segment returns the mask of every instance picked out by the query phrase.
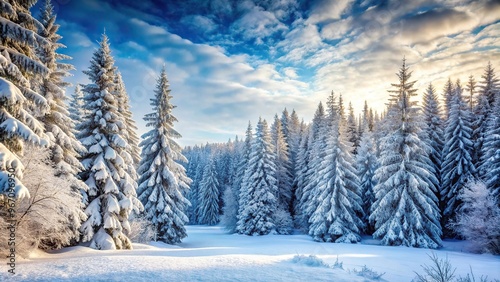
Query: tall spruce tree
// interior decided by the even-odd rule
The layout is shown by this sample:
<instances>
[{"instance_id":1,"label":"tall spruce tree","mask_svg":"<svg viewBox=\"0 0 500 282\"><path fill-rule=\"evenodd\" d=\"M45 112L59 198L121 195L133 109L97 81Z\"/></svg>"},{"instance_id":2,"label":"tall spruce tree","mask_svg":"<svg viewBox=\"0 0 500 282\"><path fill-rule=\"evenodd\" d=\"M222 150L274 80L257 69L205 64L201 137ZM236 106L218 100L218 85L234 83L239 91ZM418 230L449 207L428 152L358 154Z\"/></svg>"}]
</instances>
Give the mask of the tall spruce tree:
<instances>
[{"instance_id":1,"label":"tall spruce tree","mask_svg":"<svg viewBox=\"0 0 500 282\"><path fill-rule=\"evenodd\" d=\"M348 109L349 113L347 117L346 132L347 133L346 137L350 142L352 144L351 153L355 155L357 154L357 150L359 146L359 135L357 128L356 119L354 113L354 108L352 107L352 103L349 103Z\"/></svg>"},{"instance_id":2,"label":"tall spruce tree","mask_svg":"<svg viewBox=\"0 0 500 282\"><path fill-rule=\"evenodd\" d=\"M0 0L0 97L1 101L0 108L0 201L5 200L3 196L10 188L14 189L15 198L21 199L29 196L29 192L21 181L23 174L24 167L17 154L22 154L24 144L29 143L40 145L47 145L48 141L44 133L44 126L33 114L31 109L36 107L38 115L43 115L50 110L47 100L37 92L33 91L34 87L29 80L30 76L47 75L49 70L37 57L35 52L36 48L50 48L50 41L37 34L36 20L32 17L29 10L37 1L20 1L14 0L8 1ZM15 176L15 186L11 188L8 181L12 169Z\"/></svg>"},{"instance_id":3,"label":"tall spruce tree","mask_svg":"<svg viewBox=\"0 0 500 282\"><path fill-rule=\"evenodd\" d=\"M277 191L275 157L273 153L274 150L268 126L265 120L259 119L256 130L255 138L253 139L251 152L245 173L245 185L241 188L246 191L242 191L243 197L240 203L241 213L239 217L237 229L240 234L253 235L265 235L274 232L276 227L274 222L273 215L277 208L277 198L276 200Z\"/></svg>"},{"instance_id":4,"label":"tall spruce tree","mask_svg":"<svg viewBox=\"0 0 500 282\"><path fill-rule=\"evenodd\" d=\"M185 174L185 169L179 162L187 162L186 158L182 155L180 146L174 140L182 136L172 127L177 120L172 113L174 106L170 103L171 97L165 66L163 68L157 82L154 98L151 99L152 113L146 114L144 118L147 127L153 128L142 136L143 140L140 144L142 148L141 161L138 169L139 177L138 195L145 208L145 217L153 223L157 238L169 244L178 243L187 236L185 225L188 221L185 211L190 204L185 197L191 181Z\"/></svg>"},{"instance_id":5,"label":"tall spruce tree","mask_svg":"<svg viewBox=\"0 0 500 282\"><path fill-rule=\"evenodd\" d=\"M314 202L317 198L315 193L318 181L320 180L317 169L325 156L326 137L327 120L322 102L320 102L314 116L312 124L310 128L307 147L308 152L304 155L308 157L307 166L304 166L301 173L301 179L302 186L298 186L297 190L300 190L300 198L298 198L297 219L302 228L309 230L309 220L314 211L316 206ZM333 99L328 100L333 102Z\"/></svg>"},{"instance_id":6,"label":"tall spruce tree","mask_svg":"<svg viewBox=\"0 0 500 282\"><path fill-rule=\"evenodd\" d=\"M356 174L351 153L352 147L345 143L341 135L346 134L342 127L340 117L333 103L329 103L328 112L328 125L323 128L326 139L326 145L324 148L325 155L323 161L316 167L317 171L316 177L320 178L314 190L315 195L314 200L309 202L308 209L313 211L309 220L310 225L309 229L309 233L315 241L334 242L341 242L354 243L360 241L360 234L363 228L363 224L360 217L363 213L360 192L359 180Z\"/></svg>"},{"instance_id":7,"label":"tall spruce tree","mask_svg":"<svg viewBox=\"0 0 500 282\"><path fill-rule=\"evenodd\" d=\"M482 168L487 168L487 165L482 162L486 158L482 155L485 151L483 148L484 141L487 136L486 134L488 121L493 113L494 114L493 108L496 96L500 89L499 80L496 76L495 71L490 62L488 64L485 68L483 75L481 76L482 80L479 82L477 99L478 99L474 113L473 129L474 151L475 152L473 162L478 169L477 174L478 177L483 178L487 172Z\"/></svg>"},{"instance_id":8,"label":"tall spruce tree","mask_svg":"<svg viewBox=\"0 0 500 282\"><path fill-rule=\"evenodd\" d=\"M199 198L199 204L198 215L200 224L214 225L219 222L219 183L217 179L215 168L214 160L210 159L204 169L203 178L199 188L200 189Z\"/></svg>"},{"instance_id":9,"label":"tall spruce tree","mask_svg":"<svg viewBox=\"0 0 500 282\"><path fill-rule=\"evenodd\" d=\"M441 174L442 152L444 144L444 133L443 131L444 123L441 117L441 107L440 107L437 94L432 84L430 83L423 96L423 105L424 131L426 135L425 140L431 150L429 153L429 157L434 169L435 176L438 181L438 184L436 188L436 195L440 200L441 186ZM442 210L443 207L442 202L439 200L439 205Z\"/></svg>"},{"instance_id":10,"label":"tall spruce tree","mask_svg":"<svg viewBox=\"0 0 500 282\"><path fill-rule=\"evenodd\" d=\"M276 177L278 190L277 197L279 208L287 212L289 212L291 206L293 181L291 171L291 164L289 154L289 147L283 132L283 127L280 119L275 114L274 122L271 128L272 142L274 147L276 171Z\"/></svg>"},{"instance_id":11,"label":"tall spruce tree","mask_svg":"<svg viewBox=\"0 0 500 282\"><path fill-rule=\"evenodd\" d=\"M239 194L238 201L238 209L237 220L239 220L243 213L243 209L245 205L249 200L249 196L248 192L250 191L247 187L246 174L246 170L248 166L248 163L250 159L250 155L252 150L253 138L253 130L250 121L249 121L245 135L245 138L243 148L243 155L238 167L237 177L238 181L234 181ZM237 231L238 222L235 230Z\"/></svg>"},{"instance_id":12,"label":"tall spruce tree","mask_svg":"<svg viewBox=\"0 0 500 282\"><path fill-rule=\"evenodd\" d=\"M444 110L445 115L445 119L448 119L451 110L453 97L455 92L452 80L450 79L452 78L448 78L448 79L443 90Z\"/></svg>"},{"instance_id":13,"label":"tall spruce tree","mask_svg":"<svg viewBox=\"0 0 500 282\"><path fill-rule=\"evenodd\" d=\"M464 99L461 86L457 84L455 90L445 131L445 143L443 149L442 160L442 190L441 195L444 207L443 214L443 224L445 228L449 220L454 217L461 202L459 196L464 187L469 181L473 180L476 169L472 159L473 144L472 139L471 116L469 108ZM445 236L453 235L449 229L445 229Z\"/></svg>"},{"instance_id":14,"label":"tall spruce tree","mask_svg":"<svg viewBox=\"0 0 500 282\"><path fill-rule=\"evenodd\" d=\"M36 49L37 54L41 61L49 70L48 74L42 77L35 77L37 91L45 97L49 105L50 109L47 113L39 118L45 126L46 133L51 142L50 148L50 160L55 170L55 177L66 178L71 187L61 187L61 189L72 189L75 195L80 195L80 191L86 191L88 188L82 181L77 178L77 174L83 170L83 166L79 160L80 152L85 152L85 147L79 142L75 136L75 122L71 119L66 100L65 91L69 83L63 81L65 77L70 76L69 71L75 68L71 65L66 63L62 63L61 60L72 59L68 56L58 53L58 49L66 47L58 42L62 37L57 33L59 26L55 23L56 17L53 11L53 7L50 0L45 0L43 7L41 9L41 15L40 22L44 28L39 31L40 35L48 40L50 44L44 47L41 46ZM73 235L74 239L79 240L79 230L82 221L86 219L83 209L83 201L81 206L72 207L72 212L73 216L70 219L68 228ZM50 243L56 245L60 245L57 239L53 239ZM54 232L64 232L60 230Z\"/></svg>"},{"instance_id":15,"label":"tall spruce tree","mask_svg":"<svg viewBox=\"0 0 500 282\"><path fill-rule=\"evenodd\" d=\"M126 151L128 145L125 138L120 134L124 129L125 124L119 112L117 101L118 97L114 93L115 85L113 81L115 71L114 62L110 50L107 36L103 35L98 49L94 52L89 69L84 71L91 82L83 87L85 107L88 114L80 126L81 131L79 136L81 143L88 149L81 157L84 170L81 174L81 179L88 185L88 191L85 192L84 199L88 204L85 211L88 218L81 226L83 241L90 241L90 247L97 249L132 249L131 242L127 235L131 231L128 219L133 209L138 213L142 208L142 204L137 200L135 188L136 184L128 173L128 165L127 161L130 157Z\"/></svg>"},{"instance_id":16,"label":"tall spruce tree","mask_svg":"<svg viewBox=\"0 0 500 282\"><path fill-rule=\"evenodd\" d=\"M83 120L86 115L86 114L84 110L84 96L80 85L77 85L75 88L70 100L69 105L70 118L71 118L75 126L75 128L79 128L79 127ZM76 132L75 135L79 135Z\"/></svg>"},{"instance_id":17,"label":"tall spruce tree","mask_svg":"<svg viewBox=\"0 0 500 282\"><path fill-rule=\"evenodd\" d=\"M495 99L492 111L487 121L486 130L486 135L482 149L483 149L481 167L484 172L485 170L484 180L489 190L491 190L493 197L495 197L499 206L500 206L500 97L497 91L497 96Z\"/></svg>"},{"instance_id":18,"label":"tall spruce tree","mask_svg":"<svg viewBox=\"0 0 500 282\"><path fill-rule=\"evenodd\" d=\"M306 198L304 195L304 190L307 184L307 176L309 171L310 165L310 157L312 141L312 135L310 126L304 126L302 130L302 138L300 142L300 146L298 151L296 167L296 176L294 181L294 185L296 188L294 193L295 197L294 206L294 223L297 228L307 232L308 223L308 219L305 213L305 206Z\"/></svg>"},{"instance_id":19,"label":"tall spruce tree","mask_svg":"<svg viewBox=\"0 0 500 282\"><path fill-rule=\"evenodd\" d=\"M411 73L404 60L398 74L399 82L391 85L397 89L389 91L392 93L386 120L389 124L386 129L387 133L381 140L380 167L376 170L375 177L377 184L374 188L376 198L370 219L375 225L374 237L381 239L382 245L399 245L429 248L436 248L441 246L441 229L439 221L440 216L434 189L436 181L428 155L429 149L427 145L421 138L421 128L422 124L419 118L419 109L416 102L411 99L417 94L414 88L415 81L411 81Z\"/></svg>"},{"instance_id":20,"label":"tall spruce tree","mask_svg":"<svg viewBox=\"0 0 500 282\"><path fill-rule=\"evenodd\" d=\"M124 120L126 130L122 133L126 136L126 140L129 146L127 150L131 156L134 164L134 170L130 172L130 176L135 174L135 166L139 165L140 159L140 155L141 151L138 145L139 143L139 138L137 134L137 127L132 115L130 108L130 104L128 95L126 91L124 83L120 72L117 71L115 75L114 81L116 86L115 90L118 98L117 102L118 104L118 108Z\"/></svg>"},{"instance_id":21,"label":"tall spruce tree","mask_svg":"<svg viewBox=\"0 0 500 282\"><path fill-rule=\"evenodd\" d=\"M371 235L374 231L374 226L369 221L369 217L371 213L372 207L375 200L374 188L376 184L375 179L375 172L378 166L378 163L376 155L376 150L373 138L373 133L368 130L368 124L365 122L365 128L361 137L360 144L356 158L356 163L357 175L360 181L361 196L362 200L363 214L364 216L362 220L365 225L365 233Z\"/></svg>"}]
</instances>

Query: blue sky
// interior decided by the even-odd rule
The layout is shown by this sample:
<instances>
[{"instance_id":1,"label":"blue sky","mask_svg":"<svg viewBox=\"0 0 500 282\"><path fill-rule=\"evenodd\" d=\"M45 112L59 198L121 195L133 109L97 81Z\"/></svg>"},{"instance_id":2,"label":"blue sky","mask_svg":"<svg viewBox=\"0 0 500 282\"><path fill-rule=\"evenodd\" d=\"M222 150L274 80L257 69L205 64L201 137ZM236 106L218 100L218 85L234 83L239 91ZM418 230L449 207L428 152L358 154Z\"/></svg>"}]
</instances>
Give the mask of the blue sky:
<instances>
[{"instance_id":1,"label":"blue sky","mask_svg":"<svg viewBox=\"0 0 500 282\"><path fill-rule=\"evenodd\" d=\"M339 94L359 112L365 100L375 109L383 110L391 83L397 82L396 74L404 55L411 67L420 95L431 81L440 91L448 77L462 80L464 84L471 73L478 81L488 60L500 72L500 1L425 1L341 0L337 1L271 0L230 1L226 0L143 0L139 1L117 0L55 0L54 4L60 26L61 42L68 46L63 52L73 57L72 63L77 68L70 80L73 84L89 82L82 71L88 68L90 59L104 30L109 37L116 63L123 76L129 94L133 112L141 134L147 131L141 117L150 111L149 100L152 96L160 69L165 64L176 108L173 113L180 121L174 126L183 136L178 143L188 145L210 142L224 142L236 135L242 136L249 120L254 124L260 116L269 120L286 107L290 112L293 108L306 122L310 121L316 107L332 90Z\"/></svg>"}]
</instances>

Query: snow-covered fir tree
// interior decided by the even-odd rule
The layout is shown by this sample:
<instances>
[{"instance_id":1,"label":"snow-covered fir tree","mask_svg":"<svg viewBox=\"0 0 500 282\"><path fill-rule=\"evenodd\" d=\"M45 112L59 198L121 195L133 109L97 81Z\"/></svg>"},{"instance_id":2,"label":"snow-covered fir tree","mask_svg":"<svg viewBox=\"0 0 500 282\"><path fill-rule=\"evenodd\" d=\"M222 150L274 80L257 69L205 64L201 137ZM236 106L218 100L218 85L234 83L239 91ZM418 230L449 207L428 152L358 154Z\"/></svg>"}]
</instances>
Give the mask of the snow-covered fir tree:
<instances>
[{"instance_id":1,"label":"snow-covered fir tree","mask_svg":"<svg viewBox=\"0 0 500 282\"><path fill-rule=\"evenodd\" d=\"M83 87L85 105L85 109L88 113L79 127L81 131L79 137L82 144L86 147L87 151L81 158L84 170L81 174L81 179L88 185L88 190L84 195L84 201L88 203L85 209L88 219L82 224L81 229L84 242L89 241L92 248L99 249L131 249L132 245L127 235L130 230L128 219L130 214L133 210L138 213L142 209L142 205L136 197L136 184L128 173L128 168L131 164L131 158L126 150L128 145L124 136L120 134L125 128L125 124L119 113L117 96L113 94L115 86L113 80L115 71L114 60L111 55L107 36L103 35L99 47L94 53L88 69L84 71L91 82Z\"/></svg>"},{"instance_id":2,"label":"snow-covered fir tree","mask_svg":"<svg viewBox=\"0 0 500 282\"><path fill-rule=\"evenodd\" d=\"M436 188L436 195L440 199L441 185L441 172L442 152L444 144L443 121L441 117L441 107L440 107L437 94L432 84L430 83L423 96L423 116L425 125L424 126L424 131L426 135L425 141L431 150L429 153L429 157L434 169L435 176L438 181L438 184ZM442 209L442 204L440 201L439 205Z\"/></svg>"},{"instance_id":3,"label":"snow-covered fir tree","mask_svg":"<svg viewBox=\"0 0 500 282\"><path fill-rule=\"evenodd\" d=\"M375 201L375 197L373 189L376 183L374 177L378 164L373 137L373 133L368 128L368 124L365 122L365 128L361 137L360 144L356 158L356 165L357 173L360 183L363 212L363 221L365 225L365 234L372 234L374 230L374 226L369 221L369 217L371 212L372 206Z\"/></svg>"},{"instance_id":4,"label":"snow-covered fir tree","mask_svg":"<svg viewBox=\"0 0 500 282\"><path fill-rule=\"evenodd\" d=\"M363 229L363 224L360 217L363 213L362 208L362 201L360 195L360 189L359 180L356 174L351 153L352 147L345 143L341 135L347 131L342 126L340 116L334 104L329 103L328 111L328 126L324 127L326 137L325 156L316 168L317 172L314 176L319 178L317 185L313 190L314 200L310 202L307 208L314 210L309 219L310 226L309 233L315 241L334 242L341 242L354 243L360 241L360 234Z\"/></svg>"},{"instance_id":5,"label":"snow-covered fir tree","mask_svg":"<svg viewBox=\"0 0 500 282\"><path fill-rule=\"evenodd\" d=\"M71 189L78 194L82 191L87 191L87 185L77 178L77 174L84 169L78 158L81 152L85 152L85 147L75 138L75 123L71 118L66 101L65 90L69 84L62 79L70 75L68 71L74 69L72 65L60 62L71 58L56 51L61 48L66 47L58 42L61 38L57 33L59 26L55 23L56 17L53 11L53 7L50 0L45 0L43 7L41 9L41 17L40 21L43 26L43 30L39 31L40 35L48 40L50 44L44 47L37 48L37 53L41 60L48 69L48 74L41 77L36 77L37 87L39 93L45 97L51 109L44 115L40 119L44 124L47 135L51 141L50 150L50 160L55 170L55 175L58 177L67 178L71 186L65 187L61 187L61 189ZM72 207L72 213L79 216L72 217L70 229L73 233L74 239L79 239L79 230L83 217L83 205Z\"/></svg>"},{"instance_id":6,"label":"snow-covered fir tree","mask_svg":"<svg viewBox=\"0 0 500 282\"><path fill-rule=\"evenodd\" d=\"M288 130L284 131L281 121L276 114L271 128L272 142L274 147L276 171L276 176L278 191L277 195L278 207L288 212L291 206L292 194L292 187L293 181L291 171L291 164L289 154L289 147L283 132L289 132Z\"/></svg>"},{"instance_id":7,"label":"snow-covered fir tree","mask_svg":"<svg viewBox=\"0 0 500 282\"><path fill-rule=\"evenodd\" d=\"M468 81L467 80L466 90L468 94L468 102L470 109L471 112L475 111L474 110L475 102L475 96L477 85L477 84L473 75L470 75Z\"/></svg>"},{"instance_id":8,"label":"snow-covered fir tree","mask_svg":"<svg viewBox=\"0 0 500 282\"><path fill-rule=\"evenodd\" d=\"M347 117L347 121L346 132L347 133L346 137L352 145L351 151L354 155L357 154L357 150L359 146L359 137L357 128L356 119L354 115L354 108L352 107L352 103L349 103L349 105L348 109L349 113Z\"/></svg>"},{"instance_id":9,"label":"snow-covered fir tree","mask_svg":"<svg viewBox=\"0 0 500 282\"><path fill-rule=\"evenodd\" d=\"M236 232L237 220L239 206L238 202L240 193L241 179L244 173L244 169L248 155L245 155L247 151L245 144L247 143L238 140L238 136L236 136L234 150L234 155L232 159L232 172L233 178L230 186L226 187L223 194L223 213L221 217L221 222L222 224L228 232L232 233Z\"/></svg>"},{"instance_id":10,"label":"snow-covered fir tree","mask_svg":"<svg viewBox=\"0 0 500 282\"><path fill-rule=\"evenodd\" d=\"M300 146L298 150L295 175L294 184L296 188L294 194L295 198L294 205L294 223L295 227L304 231L307 231L308 224L308 220L305 215L304 208L305 204L304 189L307 183L307 178L306 176L309 170L310 154L310 147L312 143L312 134L309 132L311 131L309 126L304 126L302 130L302 138L300 142Z\"/></svg>"},{"instance_id":11,"label":"snow-covered fir tree","mask_svg":"<svg viewBox=\"0 0 500 282\"><path fill-rule=\"evenodd\" d=\"M481 163L482 169L485 172L483 177L488 189L490 189L493 197L496 197L497 204L500 206L500 96L500 92L496 92L498 93L493 106L492 111L487 121L485 139L482 147L483 153L481 154L483 158Z\"/></svg>"},{"instance_id":12,"label":"snow-covered fir tree","mask_svg":"<svg viewBox=\"0 0 500 282\"><path fill-rule=\"evenodd\" d=\"M316 207L315 198L315 190L320 179L317 174L318 173L317 169L325 156L326 134L327 122L323 105L321 101L316 111L310 128L307 147L307 152L304 152L303 157L307 157L307 160L303 160L304 165L300 173L297 188L297 197L298 205L296 209L296 221L300 228L307 230L309 229L309 220Z\"/></svg>"},{"instance_id":13,"label":"snow-covered fir tree","mask_svg":"<svg viewBox=\"0 0 500 282\"><path fill-rule=\"evenodd\" d=\"M83 119L86 115L85 111L84 110L84 96L80 85L77 85L74 90L70 99L69 106L70 117L72 120L75 126L75 128L79 128L80 124L82 123Z\"/></svg>"},{"instance_id":14,"label":"snow-covered fir tree","mask_svg":"<svg viewBox=\"0 0 500 282\"><path fill-rule=\"evenodd\" d=\"M399 83L391 84L397 89L389 91L392 93L387 115L384 122L388 123L386 135L381 140L380 166L375 173L376 186L374 188L376 198L370 219L375 225L374 237L380 239L383 245L398 245L429 248L436 248L441 246L441 235L440 216L434 189L436 181L428 155L430 150L425 142L420 138L422 123L419 116L420 110L412 99L416 94L414 87L415 81L411 81L411 73L404 60L398 75Z\"/></svg>"},{"instance_id":15,"label":"snow-covered fir tree","mask_svg":"<svg viewBox=\"0 0 500 282\"><path fill-rule=\"evenodd\" d=\"M238 194L238 209L237 218L238 222L243 212L244 206L249 200L249 189L247 189L246 172L252 149L253 139L253 130L250 122L249 122L246 130L244 144L242 150L243 150L242 155L243 154L239 164L238 165L238 170L236 174L236 180L233 185L235 185L235 190ZM236 231L237 231L238 224L237 222Z\"/></svg>"},{"instance_id":16,"label":"snow-covered fir tree","mask_svg":"<svg viewBox=\"0 0 500 282\"><path fill-rule=\"evenodd\" d=\"M451 110L453 97L455 92L453 83L450 77L448 79L443 90L444 110L445 115L445 119L447 119L449 116Z\"/></svg>"},{"instance_id":17,"label":"snow-covered fir tree","mask_svg":"<svg viewBox=\"0 0 500 282\"><path fill-rule=\"evenodd\" d=\"M52 43L44 47L39 47L37 50L38 55L49 70L48 74L41 79L38 92L45 97L49 104L50 110L41 119L44 124L46 132L51 141L51 159L55 166L59 174L75 175L83 169L83 167L78 159L79 154L77 153L85 150L81 143L76 139L75 134L74 123L70 116L66 102L65 89L69 84L62 79L70 75L68 71L74 69L72 65L60 62L60 60L66 60L71 58L56 52L60 48L66 47L57 41L62 37L57 34L59 25L55 24L56 17L53 12L53 7L50 0L45 0L44 5L41 11L42 16L40 20L44 28L40 35Z\"/></svg>"},{"instance_id":18,"label":"snow-covered fir tree","mask_svg":"<svg viewBox=\"0 0 500 282\"><path fill-rule=\"evenodd\" d=\"M273 217L273 213L277 210L277 182L275 177L276 171L274 150L267 122L265 120L259 119L256 130L255 136L252 143L252 147L248 162L244 180L245 184L242 187L242 201L240 201L241 214L239 216L237 229L240 234L253 235L265 235L275 231L275 225Z\"/></svg>"},{"instance_id":19,"label":"snow-covered fir tree","mask_svg":"<svg viewBox=\"0 0 500 282\"><path fill-rule=\"evenodd\" d=\"M443 149L442 160L442 186L441 199L444 205L443 216L443 223L446 224L450 218L454 217L455 213L461 202L458 197L466 183L473 179L476 169L471 154L473 149L471 121L471 116L469 108L464 99L461 86L456 84L456 90L452 100L449 116L446 125L444 136L445 143ZM445 230L446 236L452 235L446 230Z\"/></svg>"},{"instance_id":20,"label":"snow-covered fir tree","mask_svg":"<svg viewBox=\"0 0 500 282\"><path fill-rule=\"evenodd\" d=\"M35 52L36 48L50 48L51 42L37 34L36 20L32 17L29 10L37 1L10 1L0 0L0 97L2 101L0 108L0 201L4 200L2 195L9 189L8 176L8 169L13 169L15 176L15 197L21 199L29 196L29 191L21 182L24 167L17 154L22 154L24 144L29 143L39 145L47 145L48 141L44 133L44 126L32 113L30 109L37 108L36 115L43 115L49 111L48 102L44 97L35 91L29 80L30 77L48 74L48 69L37 57Z\"/></svg>"},{"instance_id":21,"label":"snow-covered fir tree","mask_svg":"<svg viewBox=\"0 0 500 282\"><path fill-rule=\"evenodd\" d=\"M139 138L137 134L137 127L132 115L130 107L129 97L126 91L124 83L120 72L117 71L114 78L115 88L117 98L118 107L125 123L125 132L122 134L125 135L128 146L127 151L131 156L135 167L139 164L140 160L140 155L141 151L138 145L139 143ZM136 173L134 167L132 171L128 173L132 176Z\"/></svg>"},{"instance_id":22,"label":"snow-covered fir tree","mask_svg":"<svg viewBox=\"0 0 500 282\"><path fill-rule=\"evenodd\" d=\"M219 221L219 183L216 176L215 165L212 158L205 167L203 175L203 179L200 185L199 197L198 220L200 224L216 225Z\"/></svg>"},{"instance_id":23,"label":"snow-covered fir tree","mask_svg":"<svg viewBox=\"0 0 500 282\"><path fill-rule=\"evenodd\" d=\"M500 91L500 87L499 80L496 76L495 70L489 61L481 77L482 79L479 83L477 97L478 101L474 113L473 130L474 150L473 161L478 169L477 176L483 178L486 173L487 164L484 164L485 157L481 154L486 151L483 148L484 141L487 136L486 134L488 121L490 117L494 113L493 109L496 97Z\"/></svg>"},{"instance_id":24,"label":"snow-covered fir tree","mask_svg":"<svg viewBox=\"0 0 500 282\"><path fill-rule=\"evenodd\" d=\"M184 167L178 162L187 162L186 158L182 155L180 146L174 140L182 136L172 127L177 120L172 113L174 107L171 103L170 90L165 68L163 68L157 82L154 98L151 99L152 113L146 114L144 118L147 127L153 128L142 136L143 140L140 144L142 148L140 167L138 168L139 178L138 196L144 205L146 218L152 222L156 232L156 238L170 244L178 243L187 236L185 225L188 221L185 211L190 204L185 197L191 181L186 175Z\"/></svg>"}]
</instances>

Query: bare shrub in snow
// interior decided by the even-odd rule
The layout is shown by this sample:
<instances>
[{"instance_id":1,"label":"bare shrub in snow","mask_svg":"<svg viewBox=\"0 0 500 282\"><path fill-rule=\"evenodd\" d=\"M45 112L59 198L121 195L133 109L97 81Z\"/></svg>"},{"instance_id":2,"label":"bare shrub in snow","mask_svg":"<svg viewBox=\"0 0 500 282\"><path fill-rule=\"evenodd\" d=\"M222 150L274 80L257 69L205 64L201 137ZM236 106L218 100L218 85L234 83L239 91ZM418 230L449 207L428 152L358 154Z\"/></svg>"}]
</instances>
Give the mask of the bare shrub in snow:
<instances>
[{"instance_id":1,"label":"bare shrub in snow","mask_svg":"<svg viewBox=\"0 0 500 282\"><path fill-rule=\"evenodd\" d=\"M416 272L414 273L418 276L412 282L444 282L453 281L454 275L456 268L453 268L450 262L447 257L444 259L440 259L436 254L432 253L429 257L431 261L431 265L425 265L421 266L424 270L424 275Z\"/></svg>"},{"instance_id":2,"label":"bare shrub in snow","mask_svg":"<svg viewBox=\"0 0 500 282\"><path fill-rule=\"evenodd\" d=\"M353 272L358 276L366 278L372 280L379 280L383 279L381 277L386 273L379 273L369 268L365 265L360 269L362 270L358 270L354 269Z\"/></svg>"},{"instance_id":3,"label":"bare shrub in snow","mask_svg":"<svg viewBox=\"0 0 500 282\"><path fill-rule=\"evenodd\" d=\"M223 194L223 200L224 204L223 209L223 213L221 217L221 223L228 232L232 233L236 232L237 223L237 219L236 215L238 211L238 205L236 197L232 187L227 186Z\"/></svg>"},{"instance_id":4,"label":"bare shrub in snow","mask_svg":"<svg viewBox=\"0 0 500 282\"><path fill-rule=\"evenodd\" d=\"M471 251L478 252L486 252L496 254L500 254L500 224L500 207L497 205L496 200L491 191L487 188L485 184L481 182L475 182L467 185L463 190L459 197L463 204L458 210L456 220L449 225L452 229L467 240L471 242Z\"/></svg>"},{"instance_id":5,"label":"bare shrub in snow","mask_svg":"<svg viewBox=\"0 0 500 282\"><path fill-rule=\"evenodd\" d=\"M128 236L131 241L135 243L148 243L155 238L155 231L152 223L148 220L143 217L137 217L130 220L130 231Z\"/></svg>"},{"instance_id":6,"label":"bare shrub in snow","mask_svg":"<svg viewBox=\"0 0 500 282\"><path fill-rule=\"evenodd\" d=\"M293 229L293 221L292 217L289 212L282 209L278 209L273 215L273 217L277 234L286 235L288 235L292 233Z\"/></svg>"},{"instance_id":7,"label":"bare shrub in snow","mask_svg":"<svg viewBox=\"0 0 500 282\"><path fill-rule=\"evenodd\" d=\"M33 249L39 248L44 250L57 249L67 246L78 240L79 233L78 229L82 220L87 219L81 208L81 194L69 188L74 184L72 178L63 175L55 176L56 171L50 164L49 149L31 146L25 149L27 153L21 159L25 167L23 183L29 191L31 197L17 203L16 254L26 258ZM3 218L0 222L0 229L5 230L9 224ZM1 240L0 249L7 251L8 247L1 244L7 244L6 240Z\"/></svg>"},{"instance_id":8,"label":"bare shrub in snow","mask_svg":"<svg viewBox=\"0 0 500 282\"><path fill-rule=\"evenodd\" d=\"M321 259L314 255L304 256L306 255L295 255L291 260L293 263L307 265L305 266L318 267L331 267L327 264Z\"/></svg>"}]
</instances>

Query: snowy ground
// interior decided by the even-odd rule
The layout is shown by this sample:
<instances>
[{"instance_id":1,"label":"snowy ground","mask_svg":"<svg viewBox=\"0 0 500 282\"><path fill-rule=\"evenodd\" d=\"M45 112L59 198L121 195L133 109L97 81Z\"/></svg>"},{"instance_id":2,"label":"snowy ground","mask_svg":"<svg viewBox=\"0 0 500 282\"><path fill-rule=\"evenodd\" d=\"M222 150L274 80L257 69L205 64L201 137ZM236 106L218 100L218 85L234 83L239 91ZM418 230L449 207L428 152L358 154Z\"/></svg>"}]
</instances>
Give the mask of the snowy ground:
<instances>
[{"instance_id":1,"label":"snowy ground","mask_svg":"<svg viewBox=\"0 0 500 282\"><path fill-rule=\"evenodd\" d=\"M479 255L462 252L463 242L446 242L444 248L436 251L403 247L391 247L377 246L375 240L365 239L362 244L338 244L313 242L309 236L303 235L280 236L274 235L255 237L240 235L228 235L220 227L188 226L188 236L181 245L175 246L157 243L151 245L135 244L135 249L130 251L98 251L83 247L72 247L48 254L41 252L34 254L31 259L18 261L14 277L8 273L5 263L0 264L0 281L219 281L370 281L365 278L356 275L352 269L360 270L364 265L379 273L386 272L381 278L386 281L411 281L415 276L414 271L422 272L421 265L429 263L428 254L434 252L441 258L447 257L457 269L455 274L465 276L472 266L475 276L486 275L491 279L500 279L500 257L489 255ZM298 255L315 255L327 264L333 265L337 259L344 264L342 269L292 262L293 256Z\"/></svg>"}]
</instances>

